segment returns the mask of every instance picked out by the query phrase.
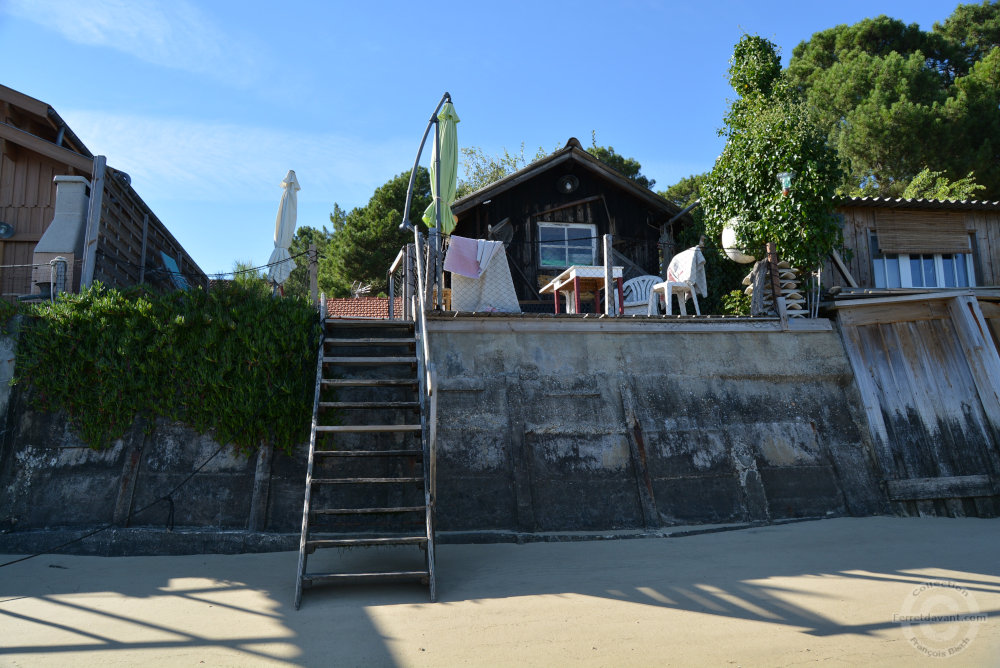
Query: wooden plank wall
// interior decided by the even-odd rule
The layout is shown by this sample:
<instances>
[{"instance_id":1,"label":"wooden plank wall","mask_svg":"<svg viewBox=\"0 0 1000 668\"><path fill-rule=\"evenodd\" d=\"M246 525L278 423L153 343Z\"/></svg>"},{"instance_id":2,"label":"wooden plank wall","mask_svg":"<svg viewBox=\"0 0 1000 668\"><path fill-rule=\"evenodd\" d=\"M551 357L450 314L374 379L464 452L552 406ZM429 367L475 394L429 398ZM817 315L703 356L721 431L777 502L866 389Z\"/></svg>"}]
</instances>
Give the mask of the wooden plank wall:
<instances>
[{"instance_id":1,"label":"wooden plank wall","mask_svg":"<svg viewBox=\"0 0 1000 668\"><path fill-rule=\"evenodd\" d=\"M845 245L851 252L851 258L844 258L849 270L862 288L875 288L874 279L872 275L872 250L869 243L869 234L875 230L875 220L879 211L888 211L888 209L868 207L843 207L837 210L844 217L844 229ZM1000 213L985 211L959 211L949 215L962 217L967 231L974 233L978 252L976 286L1000 286ZM828 262L824 267L824 283L828 285L848 285L838 270ZM906 210L898 210L900 214L905 214ZM915 213L925 213L916 209Z\"/></svg>"},{"instance_id":2,"label":"wooden plank wall","mask_svg":"<svg viewBox=\"0 0 1000 668\"><path fill-rule=\"evenodd\" d=\"M885 479L899 489L908 489L907 485L898 482L986 475L1000 481L1000 453L996 439L1000 424L994 424L983 402L972 365L983 365L983 360L969 358L976 353L963 347L958 327L964 325L955 321L947 299L843 309L839 315L845 343L865 401L876 413L869 412L877 454ZM957 498L927 498L920 496L894 499L904 514L963 516L995 516L1000 514L1000 497L993 495ZM929 483L916 486L926 489L963 489L963 485L936 486Z\"/></svg>"},{"instance_id":3,"label":"wooden plank wall","mask_svg":"<svg viewBox=\"0 0 1000 668\"><path fill-rule=\"evenodd\" d=\"M122 177L120 172L109 167L106 174L104 196L102 201L100 226L98 232L98 249L93 279L113 287L126 287L140 283L140 273L146 282L161 290L169 291L176 288L170 278L163 270L163 263L159 253L163 252L174 258L190 285L208 286L207 277L146 204ZM143 233L144 221L148 221L145 254L143 256ZM140 271L145 265L145 272Z\"/></svg>"},{"instance_id":4,"label":"wooden plank wall","mask_svg":"<svg viewBox=\"0 0 1000 668\"><path fill-rule=\"evenodd\" d=\"M538 267L537 222L544 221L595 224L598 237L609 233L614 236L614 248L651 274L659 273L659 225L666 221L663 214L655 214L640 201L586 170L572 172L579 178L579 187L571 194L559 193L555 182L565 172L555 168L494 197L489 203L475 208L475 213L467 212L454 231L456 235L487 239L488 227L508 218L514 230L513 240L507 250L512 269L512 276L519 301L536 300L535 290L545 284L558 270ZM562 207L581 200L579 205L567 208ZM600 257L600 238L597 251Z\"/></svg>"}]
</instances>

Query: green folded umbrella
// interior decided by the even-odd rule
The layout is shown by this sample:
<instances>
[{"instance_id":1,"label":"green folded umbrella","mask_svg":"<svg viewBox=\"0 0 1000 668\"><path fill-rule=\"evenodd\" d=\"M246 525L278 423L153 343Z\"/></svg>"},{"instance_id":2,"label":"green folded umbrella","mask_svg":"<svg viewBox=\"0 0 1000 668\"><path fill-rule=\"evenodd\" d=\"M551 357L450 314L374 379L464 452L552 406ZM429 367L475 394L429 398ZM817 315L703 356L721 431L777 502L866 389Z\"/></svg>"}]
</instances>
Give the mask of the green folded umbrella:
<instances>
[{"instance_id":1,"label":"green folded umbrella","mask_svg":"<svg viewBox=\"0 0 1000 668\"><path fill-rule=\"evenodd\" d=\"M440 217L442 222L441 229L442 234L450 234L455 227L456 219L451 210L451 204L455 201L457 186L458 156L457 125L460 120L452 103L448 102L443 105L438 115L438 131L436 135L431 158L430 179L433 200L424 213L422 218L427 227L436 227L436 218L435 204L440 201L442 208ZM441 189L440 200L438 199L436 165L440 150L440 185ZM441 141L439 147L438 142L439 136Z\"/></svg>"}]
</instances>

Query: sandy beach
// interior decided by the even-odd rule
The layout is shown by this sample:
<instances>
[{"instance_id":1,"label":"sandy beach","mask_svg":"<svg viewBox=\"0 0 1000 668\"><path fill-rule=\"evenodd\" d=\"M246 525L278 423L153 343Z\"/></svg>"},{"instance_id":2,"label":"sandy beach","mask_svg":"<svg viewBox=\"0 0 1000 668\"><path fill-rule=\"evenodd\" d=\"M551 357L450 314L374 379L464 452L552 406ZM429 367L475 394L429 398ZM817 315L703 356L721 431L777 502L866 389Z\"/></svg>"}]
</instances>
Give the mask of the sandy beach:
<instances>
[{"instance_id":1,"label":"sandy beach","mask_svg":"<svg viewBox=\"0 0 1000 668\"><path fill-rule=\"evenodd\" d=\"M7 666L282 666L713 666L870 665L1000 666L1000 527L996 520L923 518L843 518L683 537L518 544L440 545L438 549L439 603L428 603L426 588L416 585L381 585L307 590L300 611L292 607L296 553L111 558L47 555L0 569L0 665ZM321 558L350 561L367 555L356 551ZM401 555L380 551L377 558L391 563Z\"/></svg>"}]
</instances>

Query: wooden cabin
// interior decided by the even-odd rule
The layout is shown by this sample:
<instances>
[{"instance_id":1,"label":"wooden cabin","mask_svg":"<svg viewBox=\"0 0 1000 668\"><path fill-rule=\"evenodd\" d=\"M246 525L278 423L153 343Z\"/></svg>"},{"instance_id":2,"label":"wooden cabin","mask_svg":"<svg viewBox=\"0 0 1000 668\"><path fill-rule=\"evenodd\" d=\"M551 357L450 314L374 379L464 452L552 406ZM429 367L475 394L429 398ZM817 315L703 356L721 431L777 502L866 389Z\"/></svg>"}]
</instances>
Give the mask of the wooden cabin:
<instances>
[{"instance_id":1,"label":"wooden cabin","mask_svg":"<svg viewBox=\"0 0 1000 668\"><path fill-rule=\"evenodd\" d=\"M607 233L613 236L614 264L623 266L626 279L645 274L663 275L663 261L669 261L677 250L674 240L680 226L691 224L690 218L669 201L618 173L585 151L577 139L571 138L565 147L486 187L457 200L452 208L458 220L453 234L473 238L504 240L516 293L525 311L552 310L552 296L539 294L539 289L570 265L602 265L601 237Z\"/></svg>"},{"instance_id":2,"label":"wooden cabin","mask_svg":"<svg viewBox=\"0 0 1000 668\"><path fill-rule=\"evenodd\" d=\"M841 295L908 293L967 287L992 288L1000 286L1000 202L911 200L884 198L844 198L836 210L842 218L845 246L850 251L840 264L835 260L824 268L824 285L839 286Z\"/></svg>"},{"instance_id":3,"label":"wooden cabin","mask_svg":"<svg viewBox=\"0 0 1000 668\"><path fill-rule=\"evenodd\" d=\"M93 155L50 105L0 84L0 297L10 300L38 293L50 280L51 270L48 261L60 255L69 259L67 292L97 280L109 286L125 287L142 282L167 290L186 285L207 285L207 277L132 187L128 175L107 165L104 157ZM62 239L52 239L57 228L64 233ZM60 222L50 231L56 218Z\"/></svg>"}]
</instances>

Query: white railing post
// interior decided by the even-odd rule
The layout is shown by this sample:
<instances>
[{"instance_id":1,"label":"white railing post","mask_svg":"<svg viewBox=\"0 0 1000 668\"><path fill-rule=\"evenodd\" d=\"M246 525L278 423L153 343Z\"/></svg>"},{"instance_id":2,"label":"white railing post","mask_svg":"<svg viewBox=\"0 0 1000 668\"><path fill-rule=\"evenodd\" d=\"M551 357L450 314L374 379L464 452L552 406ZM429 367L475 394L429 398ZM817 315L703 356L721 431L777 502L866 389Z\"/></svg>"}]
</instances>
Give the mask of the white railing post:
<instances>
[{"instance_id":1,"label":"white railing post","mask_svg":"<svg viewBox=\"0 0 1000 668\"><path fill-rule=\"evenodd\" d=\"M612 235L606 233L603 237L604 271L605 309L605 314L610 317L616 315L618 311L617 304L617 291L613 275L612 254Z\"/></svg>"}]
</instances>

